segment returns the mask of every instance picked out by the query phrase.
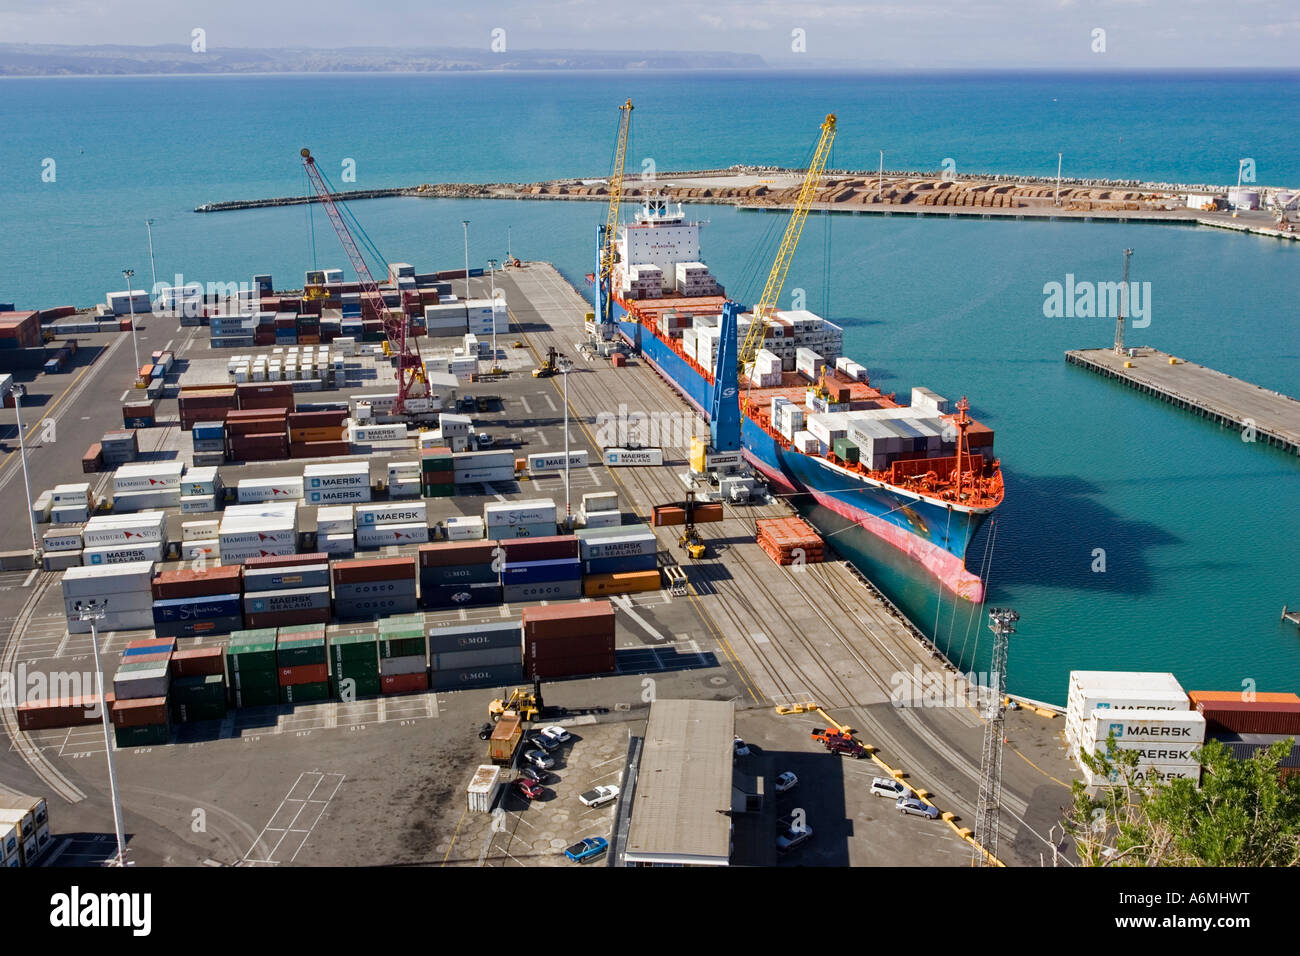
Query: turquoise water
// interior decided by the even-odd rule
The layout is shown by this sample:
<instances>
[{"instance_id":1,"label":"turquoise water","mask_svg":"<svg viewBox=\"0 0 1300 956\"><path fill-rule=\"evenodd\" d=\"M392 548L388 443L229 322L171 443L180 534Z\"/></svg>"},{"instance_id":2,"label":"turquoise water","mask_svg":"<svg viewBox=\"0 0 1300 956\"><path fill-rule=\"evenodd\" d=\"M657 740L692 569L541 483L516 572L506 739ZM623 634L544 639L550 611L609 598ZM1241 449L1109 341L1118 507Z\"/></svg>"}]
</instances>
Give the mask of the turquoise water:
<instances>
[{"instance_id":1,"label":"turquoise water","mask_svg":"<svg viewBox=\"0 0 1300 956\"><path fill-rule=\"evenodd\" d=\"M152 216L159 277L230 281L268 270L289 287L312 265L311 221L320 267L346 261L322 214L299 207L210 215L189 212L203 201L303 193L297 149L310 145L338 186L341 157L357 159L357 188L446 180L521 181L607 169L617 102L629 95L637 105L631 166L652 155L660 169L803 161L824 112L837 109L842 127L835 164L873 167L883 146L887 166L935 168L948 155L963 169L1054 173L1057 149L1067 152L1067 174L1231 182L1239 155L1255 158L1260 182L1299 184L1300 164L1277 117L1297 115L1295 74L1285 78L871 77L601 76L320 77L6 81L0 85L0 195L6 227L0 234L0 300L40 306L98 301L129 265L142 286L150 271L143 219ZM1300 689L1300 634L1277 621L1282 603L1300 604L1295 544L1300 527L1300 466L1292 459L1064 363L1066 348L1105 345L1113 334L1110 319L1044 319L1043 283L1118 278L1121 248L1134 247L1133 279L1151 282L1152 325L1128 336L1272 388L1300 394L1300 248L1265 239L1183 227L834 216L810 218L786 288L806 288L809 305L846 326L846 351L871 368L874 382L902 394L922 383L951 398L968 394L976 417L994 426L1009 485L992 552L989 601L1013 605L1023 615L1009 667L1012 689L1060 702L1072 667L1172 669L1186 685ZM356 203L353 210L386 256L428 267L456 267L463 259L461 219L470 219L471 264L505 255L507 226L515 255L552 260L581 288L602 206L590 203L394 200ZM754 298L784 220L781 216L704 205L706 259L736 297ZM887 557L870 560L876 579L967 668L988 660L985 621L893 567ZM44 157L56 160L57 182L39 181ZM1106 552L1106 572L1092 572L1096 548Z\"/></svg>"}]
</instances>

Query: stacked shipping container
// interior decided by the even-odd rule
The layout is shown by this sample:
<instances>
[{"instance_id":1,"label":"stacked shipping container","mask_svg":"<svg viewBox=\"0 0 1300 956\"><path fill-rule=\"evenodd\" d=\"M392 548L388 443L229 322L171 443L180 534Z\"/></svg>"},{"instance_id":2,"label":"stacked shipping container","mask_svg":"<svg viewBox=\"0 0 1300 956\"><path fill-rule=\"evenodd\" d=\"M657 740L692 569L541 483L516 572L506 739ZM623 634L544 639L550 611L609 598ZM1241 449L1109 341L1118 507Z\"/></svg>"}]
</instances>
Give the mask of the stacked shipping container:
<instances>
[{"instance_id":1,"label":"stacked shipping container","mask_svg":"<svg viewBox=\"0 0 1300 956\"><path fill-rule=\"evenodd\" d=\"M465 541L421 545L418 552L420 603L425 608L463 607L501 603L500 566L496 546L492 543Z\"/></svg>"},{"instance_id":2,"label":"stacked shipping container","mask_svg":"<svg viewBox=\"0 0 1300 956\"><path fill-rule=\"evenodd\" d=\"M613 607L606 599L586 603L563 605L543 605L524 608L522 615L524 672L527 679L545 679L614 672L615 668L615 623Z\"/></svg>"}]
</instances>

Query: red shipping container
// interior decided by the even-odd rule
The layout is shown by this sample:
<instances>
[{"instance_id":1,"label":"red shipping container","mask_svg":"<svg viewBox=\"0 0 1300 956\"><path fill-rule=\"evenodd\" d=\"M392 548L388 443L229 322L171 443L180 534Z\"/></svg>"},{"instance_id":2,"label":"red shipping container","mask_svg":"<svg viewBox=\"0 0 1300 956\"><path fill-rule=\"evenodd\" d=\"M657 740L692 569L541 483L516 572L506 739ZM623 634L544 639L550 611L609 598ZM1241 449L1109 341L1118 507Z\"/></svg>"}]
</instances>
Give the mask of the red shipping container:
<instances>
[{"instance_id":1,"label":"red shipping container","mask_svg":"<svg viewBox=\"0 0 1300 956\"><path fill-rule=\"evenodd\" d=\"M245 613L244 618L245 627L249 629L264 628L308 624L327 624L330 617L330 609L325 607L318 609L309 609L253 613Z\"/></svg>"},{"instance_id":2,"label":"red shipping container","mask_svg":"<svg viewBox=\"0 0 1300 956\"><path fill-rule=\"evenodd\" d=\"M99 707L99 698L95 695L84 695L79 697L68 697L26 702L18 705L16 711L19 727L25 731L44 729L74 727L91 725L102 721L102 713ZM111 692L106 692L105 699L111 710L115 698Z\"/></svg>"},{"instance_id":3,"label":"red shipping container","mask_svg":"<svg viewBox=\"0 0 1300 956\"><path fill-rule=\"evenodd\" d=\"M471 541L462 542L441 542L420 545L418 551L419 566L423 568L489 564L493 561L496 544Z\"/></svg>"},{"instance_id":4,"label":"red shipping container","mask_svg":"<svg viewBox=\"0 0 1300 956\"><path fill-rule=\"evenodd\" d=\"M314 665L301 665L279 669L279 686L290 686L309 683L320 683L328 681L328 664L316 664Z\"/></svg>"},{"instance_id":5,"label":"red shipping container","mask_svg":"<svg viewBox=\"0 0 1300 956\"><path fill-rule=\"evenodd\" d=\"M345 456L350 453L350 444L346 441L320 441L316 442L297 443L290 445L289 451L290 457L295 459L316 458L329 458Z\"/></svg>"},{"instance_id":6,"label":"red shipping container","mask_svg":"<svg viewBox=\"0 0 1300 956\"><path fill-rule=\"evenodd\" d=\"M542 605L526 607L522 612L523 628L526 638L530 636L540 639L565 635L577 637L598 636L613 636L615 624L613 607L608 599L583 603Z\"/></svg>"},{"instance_id":7,"label":"red shipping container","mask_svg":"<svg viewBox=\"0 0 1300 956\"><path fill-rule=\"evenodd\" d=\"M345 584L395 580L413 579L416 575L416 565L413 557L398 557L400 558L342 561L334 562L332 566L332 580L337 584Z\"/></svg>"},{"instance_id":8,"label":"red shipping container","mask_svg":"<svg viewBox=\"0 0 1300 956\"><path fill-rule=\"evenodd\" d=\"M579 543L577 537L570 535L555 535L532 538L522 538L504 539L499 542L507 562L516 562L565 559L577 559L580 555Z\"/></svg>"},{"instance_id":9,"label":"red shipping container","mask_svg":"<svg viewBox=\"0 0 1300 956\"><path fill-rule=\"evenodd\" d=\"M329 563L329 554L322 552L248 558L243 565L245 569L258 569L325 564Z\"/></svg>"},{"instance_id":10,"label":"red shipping container","mask_svg":"<svg viewBox=\"0 0 1300 956\"><path fill-rule=\"evenodd\" d=\"M171 658L171 672L174 677L219 675L224 673L224 649L219 646L192 648L175 652Z\"/></svg>"},{"instance_id":11,"label":"red shipping container","mask_svg":"<svg viewBox=\"0 0 1300 956\"><path fill-rule=\"evenodd\" d=\"M427 671L413 674L381 676L381 694L395 694L428 690L428 676Z\"/></svg>"},{"instance_id":12,"label":"red shipping container","mask_svg":"<svg viewBox=\"0 0 1300 956\"><path fill-rule=\"evenodd\" d=\"M617 669L613 655L596 655L591 657L564 658L549 660L525 661L526 679L553 679L597 674L612 673Z\"/></svg>"},{"instance_id":13,"label":"red shipping container","mask_svg":"<svg viewBox=\"0 0 1300 956\"><path fill-rule=\"evenodd\" d=\"M134 727L168 723L167 702L166 697L116 700L110 707L110 722L117 727Z\"/></svg>"},{"instance_id":14,"label":"red shipping container","mask_svg":"<svg viewBox=\"0 0 1300 956\"><path fill-rule=\"evenodd\" d=\"M89 446L82 460L82 465L83 473L90 474L97 473L102 465L102 446L100 442L95 442Z\"/></svg>"},{"instance_id":15,"label":"red shipping container","mask_svg":"<svg viewBox=\"0 0 1300 956\"><path fill-rule=\"evenodd\" d=\"M1255 700L1251 702L1238 700L1234 701L1202 701L1197 704L1197 710L1205 717L1209 731L1220 729L1241 734L1300 735L1300 703L1280 703Z\"/></svg>"},{"instance_id":16,"label":"red shipping container","mask_svg":"<svg viewBox=\"0 0 1300 956\"><path fill-rule=\"evenodd\" d=\"M331 427L344 424L347 420L348 411L341 410L330 410L291 412L288 417L288 424L290 428L306 428Z\"/></svg>"},{"instance_id":17,"label":"red shipping container","mask_svg":"<svg viewBox=\"0 0 1300 956\"><path fill-rule=\"evenodd\" d=\"M151 591L154 600L159 600L229 594L242 592L241 569L239 565L213 567L202 570L187 569L158 572L151 581Z\"/></svg>"}]
</instances>

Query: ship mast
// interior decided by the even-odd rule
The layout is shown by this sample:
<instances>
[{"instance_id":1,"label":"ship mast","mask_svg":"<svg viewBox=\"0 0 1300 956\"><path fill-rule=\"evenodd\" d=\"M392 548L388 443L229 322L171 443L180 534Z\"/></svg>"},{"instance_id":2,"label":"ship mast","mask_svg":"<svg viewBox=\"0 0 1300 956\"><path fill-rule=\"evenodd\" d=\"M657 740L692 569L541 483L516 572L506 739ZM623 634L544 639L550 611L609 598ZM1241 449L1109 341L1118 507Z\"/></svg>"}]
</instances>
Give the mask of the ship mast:
<instances>
[{"instance_id":1,"label":"ship mast","mask_svg":"<svg viewBox=\"0 0 1300 956\"><path fill-rule=\"evenodd\" d=\"M1114 353L1120 356L1124 355L1124 324L1128 310L1130 288L1129 279L1129 270L1130 260L1133 250L1130 248L1123 251L1123 264L1122 281L1119 300L1119 306L1114 345Z\"/></svg>"},{"instance_id":2,"label":"ship mast","mask_svg":"<svg viewBox=\"0 0 1300 956\"><path fill-rule=\"evenodd\" d=\"M963 448L966 444L967 430L972 421L966 414L970 407L965 395L955 404L959 414L955 421L959 431L956 460L956 500L960 502L962 490L963 468ZM968 450L965 457L969 458Z\"/></svg>"}]
</instances>

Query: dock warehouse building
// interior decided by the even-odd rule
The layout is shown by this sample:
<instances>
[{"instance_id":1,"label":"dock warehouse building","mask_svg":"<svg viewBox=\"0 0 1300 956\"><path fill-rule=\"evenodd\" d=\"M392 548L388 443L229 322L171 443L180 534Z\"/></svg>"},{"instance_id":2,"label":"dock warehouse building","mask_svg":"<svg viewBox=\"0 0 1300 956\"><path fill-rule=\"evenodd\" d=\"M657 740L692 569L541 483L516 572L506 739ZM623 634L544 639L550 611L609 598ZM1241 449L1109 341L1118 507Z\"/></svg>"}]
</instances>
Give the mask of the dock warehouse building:
<instances>
[{"instance_id":1,"label":"dock warehouse building","mask_svg":"<svg viewBox=\"0 0 1300 956\"><path fill-rule=\"evenodd\" d=\"M651 705L638 772L624 857L626 865L729 866L732 846L734 704L729 701L659 700Z\"/></svg>"}]
</instances>

